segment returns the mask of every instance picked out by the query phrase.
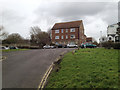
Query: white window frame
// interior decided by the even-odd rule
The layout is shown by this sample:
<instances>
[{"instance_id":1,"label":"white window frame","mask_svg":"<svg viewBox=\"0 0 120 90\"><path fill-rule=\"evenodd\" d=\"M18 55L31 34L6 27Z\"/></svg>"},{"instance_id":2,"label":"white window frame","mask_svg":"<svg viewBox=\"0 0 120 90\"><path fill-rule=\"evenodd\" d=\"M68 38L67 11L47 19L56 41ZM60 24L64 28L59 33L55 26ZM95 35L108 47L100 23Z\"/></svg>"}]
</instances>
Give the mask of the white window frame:
<instances>
[{"instance_id":1,"label":"white window frame","mask_svg":"<svg viewBox=\"0 0 120 90\"><path fill-rule=\"evenodd\" d=\"M59 36L55 36L55 39L59 39Z\"/></svg>"},{"instance_id":2,"label":"white window frame","mask_svg":"<svg viewBox=\"0 0 120 90\"><path fill-rule=\"evenodd\" d=\"M63 29L61 29L61 33L64 33Z\"/></svg>"},{"instance_id":3,"label":"white window frame","mask_svg":"<svg viewBox=\"0 0 120 90\"><path fill-rule=\"evenodd\" d=\"M66 33L68 33L68 29L66 29Z\"/></svg>"},{"instance_id":4,"label":"white window frame","mask_svg":"<svg viewBox=\"0 0 120 90\"><path fill-rule=\"evenodd\" d=\"M59 33L59 30L55 30L55 33Z\"/></svg>"},{"instance_id":5,"label":"white window frame","mask_svg":"<svg viewBox=\"0 0 120 90\"><path fill-rule=\"evenodd\" d=\"M61 39L64 39L64 36L62 34Z\"/></svg>"},{"instance_id":6,"label":"white window frame","mask_svg":"<svg viewBox=\"0 0 120 90\"><path fill-rule=\"evenodd\" d=\"M70 31L71 32L75 32L75 28L71 28Z\"/></svg>"},{"instance_id":7,"label":"white window frame","mask_svg":"<svg viewBox=\"0 0 120 90\"><path fill-rule=\"evenodd\" d=\"M66 35L66 39L68 39L68 35Z\"/></svg>"},{"instance_id":8,"label":"white window frame","mask_svg":"<svg viewBox=\"0 0 120 90\"><path fill-rule=\"evenodd\" d=\"M71 35L70 35L70 38L73 39L75 38L75 35L73 34ZM73 36L72 38L71 36Z\"/></svg>"}]
</instances>

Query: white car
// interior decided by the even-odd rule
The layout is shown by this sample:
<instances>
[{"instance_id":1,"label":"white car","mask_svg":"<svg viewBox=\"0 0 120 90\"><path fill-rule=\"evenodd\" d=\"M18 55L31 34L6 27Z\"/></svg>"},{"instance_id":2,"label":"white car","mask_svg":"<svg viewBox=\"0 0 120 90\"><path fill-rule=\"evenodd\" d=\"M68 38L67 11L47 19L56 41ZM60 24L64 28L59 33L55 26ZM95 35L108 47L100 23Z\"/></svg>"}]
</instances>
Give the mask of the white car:
<instances>
[{"instance_id":1,"label":"white car","mask_svg":"<svg viewBox=\"0 0 120 90\"><path fill-rule=\"evenodd\" d=\"M67 44L67 47L70 48L77 48L78 46L79 45L71 44Z\"/></svg>"},{"instance_id":2,"label":"white car","mask_svg":"<svg viewBox=\"0 0 120 90\"><path fill-rule=\"evenodd\" d=\"M52 49L56 47L52 46L50 46L51 49L52 47Z\"/></svg>"},{"instance_id":3,"label":"white car","mask_svg":"<svg viewBox=\"0 0 120 90\"><path fill-rule=\"evenodd\" d=\"M3 49L1 50L6 49L6 50L10 48L5 46L0 46L0 49Z\"/></svg>"},{"instance_id":4,"label":"white car","mask_svg":"<svg viewBox=\"0 0 120 90\"><path fill-rule=\"evenodd\" d=\"M45 49L50 49L52 47L50 45L46 45L42 47Z\"/></svg>"}]
</instances>

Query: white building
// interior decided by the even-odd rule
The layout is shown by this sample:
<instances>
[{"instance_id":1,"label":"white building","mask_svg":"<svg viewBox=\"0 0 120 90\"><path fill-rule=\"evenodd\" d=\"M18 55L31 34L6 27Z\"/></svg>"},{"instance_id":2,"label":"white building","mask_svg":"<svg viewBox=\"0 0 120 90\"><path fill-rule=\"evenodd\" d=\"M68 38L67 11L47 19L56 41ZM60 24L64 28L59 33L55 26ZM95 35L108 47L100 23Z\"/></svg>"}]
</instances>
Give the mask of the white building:
<instances>
[{"instance_id":1,"label":"white building","mask_svg":"<svg viewBox=\"0 0 120 90\"><path fill-rule=\"evenodd\" d=\"M111 24L113 25L109 25L107 28L107 41L114 41L112 42L120 41L117 33L118 24Z\"/></svg>"},{"instance_id":2,"label":"white building","mask_svg":"<svg viewBox=\"0 0 120 90\"><path fill-rule=\"evenodd\" d=\"M102 36L99 40L100 43L106 42L107 41L107 37L106 36Z\"/></svg>"}]
</instances>

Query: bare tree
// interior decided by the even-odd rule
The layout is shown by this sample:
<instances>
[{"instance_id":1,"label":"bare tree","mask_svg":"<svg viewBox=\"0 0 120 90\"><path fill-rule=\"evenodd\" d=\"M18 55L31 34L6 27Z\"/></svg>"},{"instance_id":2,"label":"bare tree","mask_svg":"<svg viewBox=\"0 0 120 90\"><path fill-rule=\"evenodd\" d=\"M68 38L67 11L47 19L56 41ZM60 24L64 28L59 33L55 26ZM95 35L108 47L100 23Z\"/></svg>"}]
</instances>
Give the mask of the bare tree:
<instances>
[{"instance_id":1,"label":"bare tree","mask_svg":"<svg viewBox=\"0 0 120 90\"><path fill-rule=\"evenodd\" d=\"M2 26L0 26L0 40L4 40L6 37L7 39L8 33L4 31L4 27Z\"/></svg>"},{"instance_id":2,"label":"bare tree","mask_svg":"<svg viewBox=\"0 0 120 90\"><path fill-rule=\"evenodd\" d=\"M39 47L41 47L46 44L50 44L50 37L48 33L46 32L42 32L40 28L37 26L35 27L31 27L31 32L30 30L31 37L31 41L30 39L31 43L31 44L35 45L39 45Z\"/></svg>"}]
</instances>

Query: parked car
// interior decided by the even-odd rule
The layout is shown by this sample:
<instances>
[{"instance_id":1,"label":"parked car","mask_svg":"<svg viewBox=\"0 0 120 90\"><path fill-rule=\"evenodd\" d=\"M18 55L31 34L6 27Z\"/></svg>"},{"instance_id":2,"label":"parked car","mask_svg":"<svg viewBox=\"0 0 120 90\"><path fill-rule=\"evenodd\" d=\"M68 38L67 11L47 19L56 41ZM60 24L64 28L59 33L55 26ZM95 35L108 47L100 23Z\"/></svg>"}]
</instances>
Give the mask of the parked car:
<instances>
[{"instance_id":1,"label":"parked car","mask_svg":"<svg viewBox=\"0 0 120 90\"><path fill-rule=\"evenodd\" d=\"M52 49L56 47L54 46L50 46L51 49L52 47Z\"/></svg>"},{"instance_id":2,"label":"parked car","mask_svg":"<svg viewBox=\"0 0 120 90\"><path fill-rule=\"evenodd\" d=\"M56 47L61 48L63 48L63 46L64 45L60 44Z\"/></svg>"},{"instance_id":3,"label":"parked car","mask_svg":"<svg viewBox=\"0 0 120 90\"><path fill-rule=\"evenodd\" d=\"M67 47L70 48L77 48L79 46L75 44L67 44Z\"/></svg>"},{"instance_id":4,"label":"parked car","mask_svg":"<svg viewBox=\"0 0 120 90\"><path fill-rule=\"evenodd\" d=\"M93 44L89 43L82 43L81 46L81 48L96 48L97 46Z\"/></svg>"},{"instance_id":5,"label":"parked car","mask_svg":"<svg viewBox=\"0 0 120 90\"><path fill-rule=\"evenodd\" d=\"M9 47L4 46L0 46L0 49L4 50L5 49L9 49Z\"/></svg>"},{"instance_id":6,"label":"parked car","mask_svg":"<svg viewBox=\"0 0 120 90\"><path fill-rule=\"evenodd\" d=\"M12 46L8 47L11 49L18 49L18 47Z\"/></svg>"},{"instance_id":7,"label":"parked car","mask_svg":"<svg viewBox=\"0 0 120 90\"><path fill-rule=\"evenodd\" d=\"M56 47L54 46L46 45L42 47L45 49L50 49L51 48L52 49Z\"/></svg>"},{"instance_id":8,"label":"parked car","mask_svg":"<svg viewBox=\"0 0 120 90\"><path fill-rule=\"evenodd\" d=\"M46 45L42 47L45 49L50 49L51 48L50 45Z\"/></svg>"}]
</instances>

